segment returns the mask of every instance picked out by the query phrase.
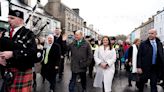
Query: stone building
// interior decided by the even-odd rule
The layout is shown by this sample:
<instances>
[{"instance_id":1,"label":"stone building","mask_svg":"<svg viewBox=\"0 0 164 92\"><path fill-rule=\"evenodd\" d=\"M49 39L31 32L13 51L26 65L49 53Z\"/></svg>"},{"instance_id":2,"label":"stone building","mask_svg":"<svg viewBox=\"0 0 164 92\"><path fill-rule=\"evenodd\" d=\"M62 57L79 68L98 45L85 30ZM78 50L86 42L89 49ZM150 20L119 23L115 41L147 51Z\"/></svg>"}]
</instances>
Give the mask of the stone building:
<instances>
[{"instance_id":1,"label":"stone building","mask_svg":"<svg viewBox=\"0 0 164 92\"><path fill-rule=\"evenodd\" d=\"M83 19L84 18L80 17L79 13L79 9L71 9L62 3L61 4L61 0L48 0L48 2L46 6L45 7L45 11L50 14L54 16L56 18L61 21L61 27L64 32L67 32L68 36L70 32L70 35L73 31L78 30L82 30L83 24Z\"/></svg>"}]
</instances>

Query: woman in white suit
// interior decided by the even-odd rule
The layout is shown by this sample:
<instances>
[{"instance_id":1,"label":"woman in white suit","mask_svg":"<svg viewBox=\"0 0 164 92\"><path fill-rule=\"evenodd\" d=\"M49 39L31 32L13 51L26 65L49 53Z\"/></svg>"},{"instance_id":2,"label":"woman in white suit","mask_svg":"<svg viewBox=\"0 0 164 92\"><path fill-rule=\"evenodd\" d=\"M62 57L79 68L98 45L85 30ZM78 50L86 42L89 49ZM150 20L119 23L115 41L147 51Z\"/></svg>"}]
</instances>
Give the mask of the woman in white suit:
<instances>
[{"instance_id":1,"label":"woman in white suit","mask_svg":"<svg viewBox=\"0 0 164 92\"><path fill-rule=\"evenodd\" d=\"M109 37L105 36L104 36L102 40L103 44L103 45L98 48L95 52L94 54L94 58L96 63L96 68L97 70L93 86L96 87L101 87L99 88L105 87L103 88L104 90L102 91L106 92L110 92L113 90L111 90L113 78L115 70L115 64L114 66L116 59L116 52L114 48L112 48L112 45L111 45Z\"/></svg>"}]
</instances>

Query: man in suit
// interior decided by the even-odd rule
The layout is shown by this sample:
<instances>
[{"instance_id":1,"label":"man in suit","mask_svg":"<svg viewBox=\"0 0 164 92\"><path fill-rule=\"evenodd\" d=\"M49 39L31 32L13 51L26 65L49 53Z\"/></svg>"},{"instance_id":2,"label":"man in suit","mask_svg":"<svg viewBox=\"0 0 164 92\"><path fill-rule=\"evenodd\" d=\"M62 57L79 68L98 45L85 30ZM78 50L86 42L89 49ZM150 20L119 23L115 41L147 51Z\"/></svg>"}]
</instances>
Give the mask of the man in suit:
<instances>
[{"instance_id":1,"label":"man in suit","mask_svg":"<svg viewBox=\"0 0 164 92\"><path fill-rule=\"evenodd\" d=\"M138 68L137 70L140 75L140 79L138 87L139 87L139 92L143 92L144 90L144 85L148 79L150 79L151 91L152 92L158 92L157 89L157 80L159 76L159 75L164 74L163 72L164 68L164 59L163 55L164 55L163 51L163 47L161 42L160 41L156 36L157 35L157 31L154 29L150 29L148 32L148 38L147 40L142 42L139 48L137 58L137 68Z\"/></svg>"},{"instance_id":2,"label":"man in suit","mask_svg":"<svg viewBox=\"0 0 164 92\"><path fill-rule=\"evenodd\" d=\"M32 92L32 78L33 80L32 73L32 67L34 64L34 59L36 55L36 51L37 47L35 41L33 32L28 29L27 30L24 26L24 19L23 21L24 14L22 11L16 10L10 10L9 12L8 21L10 25L10 32L6 31L2 37L2 38L6 40L7 44L11 43L13 45L11 50L7 50L3 51L0 53L0 57L2 57L6 60L7 64L6 66L6 70L5 74L10 74L10 80L6 77L8 81L6 82L8 82L6 86L7 91L4 92ZM5 43L1 43L4 44L5 46Z\"/></svg>"},{"instance_id":3,"label":"man in suit","mask_svg":"<svg viewBox=\"0 0 164 92\"><path fill-rule=\"evenodd\" d=\"M55 33L54 39L54 43L56 43L60 45L61 49L61 59L59 65L59 83L62 79L62 78L64 70L64 56L67 50L65 49L67 49L66 46L66 40L63 40L63 35L61 34L62 30L58 28L56 28L55 31L54 35Z\"/></svg>"}]
</instances>

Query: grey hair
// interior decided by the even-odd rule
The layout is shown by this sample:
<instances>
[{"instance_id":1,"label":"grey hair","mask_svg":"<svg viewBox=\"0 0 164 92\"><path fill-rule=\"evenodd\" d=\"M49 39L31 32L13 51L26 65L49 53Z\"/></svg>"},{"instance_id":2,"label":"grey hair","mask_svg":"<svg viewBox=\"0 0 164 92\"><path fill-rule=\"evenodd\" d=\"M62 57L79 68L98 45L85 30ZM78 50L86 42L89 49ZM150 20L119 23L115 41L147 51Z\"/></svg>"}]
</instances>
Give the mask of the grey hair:
<instances>
[{"instance_id":1,"label":"grey hair","mask_svg":"<svg viewBox=\"0 0 164 92\"><path fill-rule=\"evenodd\" d=\"M54 36L52 34L48 34L47 38L46 36L46 41L45 41L47 45L48 43L48 38L52 38L52 44L54 41Z\"/></svg>"},{"instance_id":2,"label":"grey hair","mask_svg":"<svg viewBox=\"0 0 164 92\"><path fill-rule=\"evenodd\" d=\"M78 30L74 33L77 34L81 34L83 37L83 32L80 30Z\"/></svg>"}]
</instances>

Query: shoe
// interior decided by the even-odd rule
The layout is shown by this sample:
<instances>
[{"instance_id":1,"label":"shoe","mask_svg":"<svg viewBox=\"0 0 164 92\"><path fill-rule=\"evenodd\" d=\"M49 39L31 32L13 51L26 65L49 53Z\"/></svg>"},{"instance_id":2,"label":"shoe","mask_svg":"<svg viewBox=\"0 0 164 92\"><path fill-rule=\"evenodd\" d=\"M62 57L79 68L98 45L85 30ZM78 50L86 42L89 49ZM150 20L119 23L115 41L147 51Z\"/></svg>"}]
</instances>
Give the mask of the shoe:
<instances>
[{"instance_id":1,"label":"shoe","mask_svg":"<svg viewBox=\"0 0 164 92\"><path fill-rule=\"evenodd\" d=\"M52 89L51 88L49 92L56 92L56 91Z\"/></svg>"},{"instance_id":2,"label":"shoe","mask_svg":"<svg viewBox=\"0 0 164 92\"><path fill-rule=\"evenodd\" d=\"M51 92L55 92L52 90L48 91Z\"/></svg>"},{"instance_id":3,"label":"shoe","mask_svg":"<svg viewBox=\"0 0 164 92\"><path fill-rule=\"evenodd\" d=\"M32 88L36 88L37 85L35 80L32 86L34 87Z\"/></svg>"},{"instance_id":4,"label":"shoe","mask_svg":"<svg viewBox=\"0 0 164 92\"><path fill-rule=\"evenodd\" d=\"M130 87L132 87L132 84L127 85Z\"/></svg>"}]
</instances>

